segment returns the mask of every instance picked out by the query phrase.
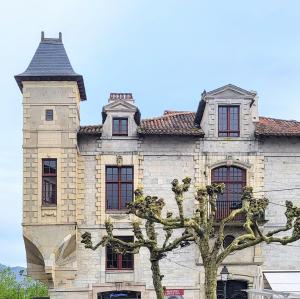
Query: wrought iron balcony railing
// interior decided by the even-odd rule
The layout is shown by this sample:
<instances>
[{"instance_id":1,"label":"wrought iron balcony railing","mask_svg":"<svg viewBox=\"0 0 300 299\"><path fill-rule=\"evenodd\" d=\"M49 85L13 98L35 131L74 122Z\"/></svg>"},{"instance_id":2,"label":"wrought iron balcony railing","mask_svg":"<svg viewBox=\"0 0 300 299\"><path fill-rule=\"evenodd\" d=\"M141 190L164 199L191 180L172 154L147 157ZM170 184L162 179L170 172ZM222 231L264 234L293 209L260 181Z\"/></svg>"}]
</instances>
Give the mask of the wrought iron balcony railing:
<instances>
[{"instance_id":1,"label":"wrought iron balcony railing","mask_svg":"<svg viewBox=\"0 0 300 299\"><path fill-rule=\"evenodd\" d=\"M218 221L220 221L225 218L230 214L232 210L238 209L242 207L242 202L241 200L237 201L218 200L217 200L217 211L215 220ZM243 214L239 215L234 218L234 221L241 221L245 219L245 215Z\"/></svg>"}]
</instances>

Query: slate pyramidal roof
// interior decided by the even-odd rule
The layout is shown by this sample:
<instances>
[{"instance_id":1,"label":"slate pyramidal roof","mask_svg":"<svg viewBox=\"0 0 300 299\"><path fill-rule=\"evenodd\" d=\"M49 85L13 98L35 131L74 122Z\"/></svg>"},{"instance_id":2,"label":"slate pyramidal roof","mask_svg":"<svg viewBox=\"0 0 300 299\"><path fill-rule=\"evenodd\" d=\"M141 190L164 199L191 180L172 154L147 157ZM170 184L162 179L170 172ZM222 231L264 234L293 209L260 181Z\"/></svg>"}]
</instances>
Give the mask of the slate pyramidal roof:
<instances>
[{"instance_id":1,"label":"slate pyramidal roof","mask_svg":"<svg viewBox=\"0 0 300 299\"><path fill-rule=\"evenodd\" d=\"M76 81L78 85L81 100L86 100L86 96L84 84L83 77L75 72L72 67L68 57L62 41L62 35L63 34L59 33L59 38L45 38L43 31L41 34L41 41L28 67L24 72L20 74L15 76L15 78L21 91L22 91L23 87L22 81Z\"/></svg>"}]
</instances>

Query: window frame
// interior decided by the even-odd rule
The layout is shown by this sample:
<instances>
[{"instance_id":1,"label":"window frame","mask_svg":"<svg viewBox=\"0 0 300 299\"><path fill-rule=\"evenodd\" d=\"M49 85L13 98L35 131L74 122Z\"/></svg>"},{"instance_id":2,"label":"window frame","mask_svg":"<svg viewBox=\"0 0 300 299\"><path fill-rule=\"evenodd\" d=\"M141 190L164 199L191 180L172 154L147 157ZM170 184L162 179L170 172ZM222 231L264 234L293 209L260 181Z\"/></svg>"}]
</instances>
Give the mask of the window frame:
<instances>
[{"instance_id":1,"label":"window frame","mask_svg":"<svg viewBox=\"0 0 300 299\"><path fill-rule=\"evenodd\" d=\"M106 271L133 271L134 269L134 254L132 253L126 253L131 255L132 265L132 267L130 268L123 268L122 265L123 257L124 255L120 253L115 253L111 247L109 246L105 246L105 267ZM117 256L117 268L109 268L107 263L108 261L108 249L109 249L111 248L113 254L114 252ZM115 236L115 238L119 238L119 239L124 241L125 238L130 238L130 241L128 242L134 242L134 236Z\"/></svg>"},{"instance_id":2,"label":"window frame","mask_svg":"<svg viewBox=\"0 0 300 299\"><path fill-rule=\"evenodd\" d=\"M42 202L42 206L56 206L57 204L57 166L58 166L57 162L57 158L43 158L42 161L42 186L41 195ZM48 202L45 200L44 187L44 178L47 177L55 178L55 186L54 197L54 201L52 202ZM55 161L55 163L56 169L55 167L56 172L54 173L45 173L44 170L44 162L46 161Z\"/></svg>"},{"instance_id":3,"label":"window frame","mask_svg":"<svg viewBox=\"0 0 300 299\"><path fill-rule=\"evenodd\" d=\"M112 120L112 136L128 136L128 123L129 121L127 117L113 117ZM126 133L122 133L122 124L121 126L123 120L126 120ZM118 131L114 131L114 121L117 120L119 122L118 125Z\"/></svg>"},{"instance_id":4,"label":"window frame","mask_svg":"<svg viewBox=\"0 0 300 299\"><path fill-rule=\"evenodd\" d=\"M220 104L222 105L218 105L218 137L228 137L235 138L240 137L240 105L226 105ZM232 130L231 127L231 119L230 117L231 113L230 109L233 108L237 108L238 120L238 129L236 130ZM226 108L226 124L227 130L220 130L220 108ZM229 134L237 134L237 136L232 136ZM226 136L222 136L221 134L226 134Z\"/></svg>"},{"instance_id":5,"label":"window frame","mask_svg":"<svg viewBox=\"0 0 300 299\"><path fill-rule=\"evenodd\" d=\"M225 196L225 198L217 198L217 206L216 221L220 221L229 215L231 211L240 208L242 204L242 192L241 190L239 199L234 199L236 192L230 190L235 190L229 187L230 185L233 186L234 184L241 185L243 189L247 184L247 170L241 167L234 165L226 166L228 165L222 165L211 169L211 183L225 183L225 191L221 197ZM230 168L234 168L241 171L241 180L234 180L230 179ZM216 179L216 172L222 168L226 168L226 179ZM234 221L239 221L244 220L244 214L235 217Z\"/></svg>"},{"instance_id":6,"label":"window frame","mask_svg":"<svg viewBox=\"0 0 300 299\"><path fill-rule=\"evenodd\" d=\"M54 113L53 109L46 109L45 112L45 121L53 121L54 117ZM50 112L51 112L51 114L47 114ZM50 115L50 119L48 118Z\"/></svg>"},{"instance_id":7,"label":"window frame","mask_svg":"<svg viewBox=\"0 0 300 299\"><path fill-rule=\"evenodd\" d=\"M121 166L113 165L106 165L105 168L105 208L107 212L122 211L127 211L127 207L122 208L121 193L121 187L122 183L131 184L132 186L132 202L134 199L134 167L131 165L125 165ZM107 199L108 191L108 187L107 189L108 184L115 184L117 183L118 185L118 209L112 209L108 208L108 197ZM132 180L130 181L125 181L125 182L121 180L121 169L124 168L131 168L132 170ZM117 168L118 170L118 181L108 181L107 178L107 169L110 168Z\"/></svg>"},{"instance_id":8,"label":"window frame","mask_svg":"<svg viewBox=\"0 0 300 299\"><path fill-rule=\"evenodd\" d=\"M226 187L226 184L241 184L245 186L247 185L247 170L243 168L233 165L229 166L223 165L212 169L211 172L211 183L224 183ZM242 180L230 180L230 168L234 168L238 169L242 171ZM226 174L226 180L219 180L215 179L215 171L216 171L221 168L225 168L227 169ZM229 190L229 188L226 188L227 198L227 202L230 193ZM228 200L233 201L235 201L236 200L230 199Z\"/></svg>"}]
</instances>

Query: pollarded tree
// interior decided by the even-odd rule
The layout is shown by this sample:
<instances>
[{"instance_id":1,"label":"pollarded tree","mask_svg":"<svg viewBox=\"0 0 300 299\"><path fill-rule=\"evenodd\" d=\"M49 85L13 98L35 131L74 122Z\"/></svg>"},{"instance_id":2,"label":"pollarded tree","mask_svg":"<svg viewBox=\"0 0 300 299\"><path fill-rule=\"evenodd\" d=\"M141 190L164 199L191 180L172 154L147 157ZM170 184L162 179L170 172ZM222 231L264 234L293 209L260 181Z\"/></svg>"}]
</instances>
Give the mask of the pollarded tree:
<instances>
[{"instance_id":1,"label":"pollarded tree","mask_svg":"<svg viewBox=\"0 0 300 299\"><path fill-rule=\"evenodd\" d=\"M165 204L163 199L153 196L148 196L144 197L141 189L135 190L135 198L134 202L128 204L128 213L135 215L140 219L132 222L132 226L135 239L133 242L126 242L113 236L113 223L108 219L105 224L107 235L97 244L93 246L90 232L85 232L82 236L81 242L85 244L85 248L96 250L100 245L112 247L115 252L122 254L130 253L137 254L141 247L147 248L149 252L149 257L151 265L153 283L157 298L164 299L164 289L162 283L163 276L160 270L159 261L167 255L165 254L179 247L183 247L188 246L193 239L193 234L188 231L193 226L190 219L183 219L183 194L188 191L190 184L190 178L185 178L182 184L176 184L176 190L175 197L179 210L179 217L173 217L173 213L167 212L165 217L161 214ZM164 232L163 242L160 242L158 225L162 227ZM173 231L180 228L183 232L179 237L173 237ZM144 234L141 226L141 219L144 220ZM195 231L198 227L195 226ZM198 233L201 234L200 229Z\"/></svg>"},{"instance_id":2,"label":"pollarded tree","mask_svg":"<svg viewBox=\"0 0 300 299\"><path fill-rule=\"evenodd\" d=\"M190 188L190 179L186 177L180 185L177 179L172 181L172 188L178 208L178 216L168 212L166 217L162 218L162 209L164 206L164 201L155 197L143 196L141 190L136 190L136 194L135 201L129 204L129 213L137 217L146 221L146 231L150 221L154 230L154 224L161 224L166 232L166 242L170 240L172 229L185 228L185 233L182 237L188 237L184 241L190 242L192 239L199 248L205 271L205 291L207 299L216 299L217 273L219 267L226 257L231 253L251 247L263 242L270 243L278 243L284 245L294 242L300 239L300 209L294 206L292 202L286 201L286 224L281 228L264 233L259 224L263 217L269 202L267 198L256 199L253 195L252 188L245 188L242 197L242 204L241 208L232 210L230 214L216 224L217 212L217 198L223 192L224 184L213 184L197 190L195 197L198 206L192 217L185 217L183 210L183 205L184 193ZM132 243L123 242L113 237L111 225L107 224L107 231L108 235L100 242L102 245L109 244L124 252L139 252L135 249L146 245L147 240L139 239L135 231L136 241ZM243 230L232 242L226 249L223 249L224 233L225 227L237 217L243 220ZM86 234L83 242L86 243L86 247L95 249L99 244L93 247L91 242L90 235ZM159 273L159 265L157 262L157 268L152 267L153 277L153 282L156 275L155 273ZM289 236L280 237L278 234L291 231ZM157 292L157 298L161 299L162 291L161 292ZM139 234L143 234L142 233L139 226ZM162 290L161 279L160 282L160 289ZM165 252L160 251L163 257ZM133 227L137 224L133 223Z\"/></svg>"},{"instance_id":3,"label":"pollarded tree","mask_svg":"<svg viewBox=\"0 0 300 299\"><path fill-rule=\"evenodd\" d=\"M245 188L242 196L242 206L238 209L232 210L230 214L219 222L219 228L215 226L217 211L217 201L218 195L222 193L224 188L223 184L214 184L211 186L207 186L203 189L198 189L195 198L199 205L194 218L205 231L205 235L199 235L194 230L194 237L202 258L205 271L205 286L206 298L211 299L216 299L217 273L219 266L229 254L251 247L263 242L269 243L278 243L284 245L294 242L300 239L300 209L294 206L292 202L286 200L286 224L281 228L264 233L261 226L259 224L264 217L266 209L269 203L267 198L256 199L253 195L252 188L248 187ZM226 249L223 250L222 246L224 239L224 232L225 226L233 221L237 217L244 219L243 224L244 231L239 234ZM278 234L292 230L291 236L279 237Z\"/></svg>"}]
</instances>

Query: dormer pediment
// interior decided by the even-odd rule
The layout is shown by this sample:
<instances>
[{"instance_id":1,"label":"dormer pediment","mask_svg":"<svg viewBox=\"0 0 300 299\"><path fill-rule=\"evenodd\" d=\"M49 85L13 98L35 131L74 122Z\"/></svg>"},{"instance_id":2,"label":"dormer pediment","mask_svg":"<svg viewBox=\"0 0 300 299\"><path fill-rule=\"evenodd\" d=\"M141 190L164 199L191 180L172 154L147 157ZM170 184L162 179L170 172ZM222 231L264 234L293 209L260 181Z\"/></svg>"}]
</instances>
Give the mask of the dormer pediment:
<instances>
[{"instance_id":1,"label":"dormer pediment","mask_svg":"<svg viewBox=\"0 0 300 299\"><path fill-rule=\"evenodd\" d=\"M209 98L228 99L233 99L240 98L238 99L245 98L253 98L257 95L256 94L255 92L251 92L234 85L230 84L224 86L211 91L206 93L204 96L205 98Z\"/></svg>"},{"instance_id":2,"label":"dormer pediment","mask_svg":"<svg viewBox=\"0 0 300 299\"><path fill-rule=\"evenodd\" d=\"M137 106L135 106L133 97L131 93L111 93L108 102L108 104L103 107L102 114L102 121L103 125L102 130L102 137L109 137L120 138L120 135L123 139L125 136L132 137L137 135L136 129L140 122L140 114L139 110Z\"/></svg>"},{"instance_id":3,"label":"dormer pediment","mask_svg":"<svg viewBox=\"0 0 300 299\"><path fill-rule=\"evenodd\" d=\"M111 112L115 111L124 112L136 112L137 108L136 106L130 103L123 100L120 100L112 102L107 105L103 107L105 112L111 111Z\"/></svg>"}]
</instances>

